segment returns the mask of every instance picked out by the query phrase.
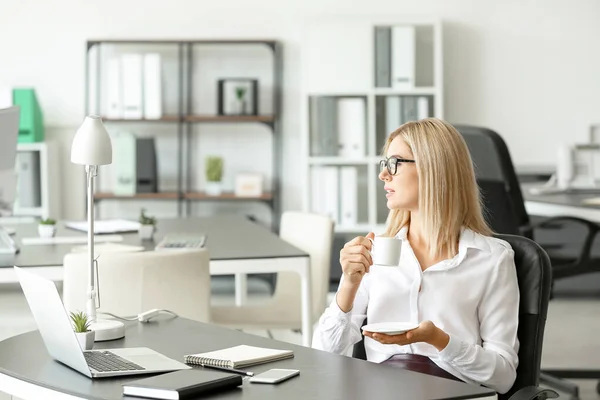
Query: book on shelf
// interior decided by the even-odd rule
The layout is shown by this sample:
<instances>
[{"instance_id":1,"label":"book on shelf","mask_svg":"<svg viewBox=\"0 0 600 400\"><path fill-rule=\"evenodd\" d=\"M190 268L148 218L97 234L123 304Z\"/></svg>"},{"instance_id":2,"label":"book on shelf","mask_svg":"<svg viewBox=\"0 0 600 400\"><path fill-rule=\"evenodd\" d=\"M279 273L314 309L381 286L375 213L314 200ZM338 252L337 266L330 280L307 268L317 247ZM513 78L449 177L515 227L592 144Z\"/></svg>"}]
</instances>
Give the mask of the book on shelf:
<instances>
[{"instance_id":1,"label":"book on shelf","mask_svg":"<svg viewBox=\"0 0 600 400\"><path fill-rule=\"evenodd\" d=\"M141 54L131 53L121 55L121 69L122 95L122 114L124 119L139 119L143 118L143 59Z\"/></svg>"}]
</instances>

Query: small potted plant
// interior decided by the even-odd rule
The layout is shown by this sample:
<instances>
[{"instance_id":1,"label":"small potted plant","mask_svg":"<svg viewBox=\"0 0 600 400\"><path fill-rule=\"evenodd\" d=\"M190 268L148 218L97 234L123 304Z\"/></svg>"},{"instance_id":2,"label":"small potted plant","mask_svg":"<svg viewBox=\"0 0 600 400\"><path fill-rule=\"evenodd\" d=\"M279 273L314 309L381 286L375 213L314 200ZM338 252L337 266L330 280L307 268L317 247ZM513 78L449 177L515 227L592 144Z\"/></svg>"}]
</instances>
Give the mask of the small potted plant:
<instances>
[{"instance_id":1,"label":"small potted plant","mask_svg":"<svg viewBox=\"0 0 600 400\"><path fill-rule=\"evenodd\" d=\"M51 218L46 218L41 220L40 221L38 227L38 233L40 237L49 238L54 237L56 233L56 220L55 220Z\"/></svg>"},{"instance_id":2,"label":"small potted plant","mask_svg":"<svg viewBox=\"0 0 600 400\"><path fill-rule=\"evenodd\" d=\"M142 208L140 215L139 221L140 225L138 233L142 240L147 240L152 239L153 235L155 231L156 223L156 218L146 215L146 210Z\"/></svg>"},{"instance_id":3,"label":"small potted plant","mask_svg":"<svg viewBox=\"0 0 600 400\"><path fill-rule=\"evenodd\" d=\"M70 315L73 324L73 328L75 332L76 336L82 350L92 350L95 339L95 332L89 329L90 325L90 322L87 315L83 312L71 312Z\"/></svg>"},{"instance_id":4,"label":"small potted plant","mask_svg":"<svg viewBox=\"0 0 600 400\"><path fill-rule=\"evenodd\" d=\"M245 95L248 88L241 86L235 88L236 97L238 101L237 108L239 114L247 114L247 103L245 99Z\"/></svg>"},{"instance_id":5,"label":"small potted plant","mask_svg":"<svg viewBox=\"0 0 600 400\"><path fill-rule=\"evenodd\" d=\"M219 196L221 193L221 183L223 171L223 158L216 156L211 156L206 158L206 194L210 196Z\"/></svg>"}]
</instances>

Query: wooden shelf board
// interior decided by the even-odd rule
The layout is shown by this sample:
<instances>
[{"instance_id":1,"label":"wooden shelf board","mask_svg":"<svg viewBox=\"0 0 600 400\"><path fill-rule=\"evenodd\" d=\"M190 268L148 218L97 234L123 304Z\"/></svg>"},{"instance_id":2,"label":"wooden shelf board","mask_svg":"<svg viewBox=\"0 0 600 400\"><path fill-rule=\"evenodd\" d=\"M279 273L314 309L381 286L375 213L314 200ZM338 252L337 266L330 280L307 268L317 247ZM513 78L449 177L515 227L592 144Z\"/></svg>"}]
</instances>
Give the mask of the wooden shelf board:
<instances>
[{"instance_id":1,"label":"wooden shelf board","mask_svg":"<svg viewBox=\"0 0 600 400\"><path fill-rule=\"evenodd\" d=\"M211 39L155 39L157 40L149 39L127 39L93 39L87 40L87 44L148 44L152 45L159 44L177 44L181 43L198 44L224 44L222 45L231 44L273 44L277 43L277 40L269 39L223 39L219 40Z\"/></svg>"},{"instance_id":2,"label":"wooden shelf board","mask_svg":"<svg viewBox=\"0 0 600 400\"><path fill-rule=\"evenodd\" d=\"M146 118L138 119L113 118L106 117L102 117L102 120L108 122L176 122L180 121L180 117L176 115L165 115L158 119L144 119Z\"/></svg>"},{"instance_id":3,"label":"wooden shelf board","mask_svg":"<svg viewBox=\"0 0 600 400\"><path fill-rule=\"evenodd\" d=\"M186 117L185 116L185 121L190 122L271 122L275 119L270 115L205 115L191 115Z\"/></svg>"},{"instance_id":4,"label":"wooden shelf board","mask_svg":"<svg viewBox=\"0 0 600 400\"><path fill-rule=\"evenodd\" d=\"M185 199L194 200L257 200L270 200L273 198L272 193L268 192L263 193L260 197L241 197L237 196L232 192L224 192L218 196L210 196L203 192L188 192L183 195Z\"/></svg>"},{"instance_id":5,"label":"wooden shelf board","mask_svg":"<svg viewBox=\"0 0 600 400\"><path fill-rule=\"evenodd\" d=\"M178 199L180 195L176 192L169 192L147 193L137 193L133 195L117 195L113 193L102 192L94 193L94 198L98 200L101 199L163 199Z\"/></svg>"}]
</instances>

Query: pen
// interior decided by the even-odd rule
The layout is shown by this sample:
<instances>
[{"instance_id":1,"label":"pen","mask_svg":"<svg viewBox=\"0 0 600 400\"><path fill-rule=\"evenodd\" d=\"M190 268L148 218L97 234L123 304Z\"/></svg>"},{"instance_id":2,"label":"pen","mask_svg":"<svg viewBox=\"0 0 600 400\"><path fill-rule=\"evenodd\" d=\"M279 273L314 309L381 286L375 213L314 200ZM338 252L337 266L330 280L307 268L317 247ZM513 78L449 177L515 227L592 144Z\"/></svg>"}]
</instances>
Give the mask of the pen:
<instances>
[{"instance_id":1,"label":"pen","mask_svg":"<svg viewBox=\"0 0 600 400\"><path fill-rule=\"evenodd\" d=\"M254 373L237 369L223 367L205 364L200 364L202 367L219 370L227 372L236 373L243 375L250 376L254 376Z\"/></svg>"}]
</instances>

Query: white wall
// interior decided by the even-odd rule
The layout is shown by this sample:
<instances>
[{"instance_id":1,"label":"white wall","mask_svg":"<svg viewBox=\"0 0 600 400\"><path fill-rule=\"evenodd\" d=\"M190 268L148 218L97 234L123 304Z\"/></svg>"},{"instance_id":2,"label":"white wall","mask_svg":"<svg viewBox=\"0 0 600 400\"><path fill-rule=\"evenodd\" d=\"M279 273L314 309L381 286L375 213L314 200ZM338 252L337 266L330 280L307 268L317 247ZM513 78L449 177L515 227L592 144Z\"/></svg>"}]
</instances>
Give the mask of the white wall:
<instances>
[{"instance_id":1,"label":"white wall","mask_svg":"<svg viewBox=\"0 0 600 400\"><path fill-rule=\"evenodd\" d=\"M589 124L600 122L600 54L597 50L600 36L600 2L593 0L538 0L534 1L450 0L411 1L405 0L305 0L301 1L263 0L230 0L212 1L172 0L168 2L141 0L105 0L101 1L57 0L48 2L28 0L0 0L0 87L22 85L35 86L44 109L49 139L61 141L61 179L71 185L63 183L62 211L65 218L82 218L84 208L82 171L68 162L69 143L84 114L84 56L85 40L95 38L275 38L283 41L285 47L284 144L286 156L296 156L301 142L299 135L300 33L302 22L312 16L382 14L438 16L444 19L445 71L445 114L448 121L484 125L496 130L506 138L516 164L554 164L556 143L587 140ZM283 172L284 210L301 207L301 167L295 163L285 163Z\"/></svg>"}]
</instances>

